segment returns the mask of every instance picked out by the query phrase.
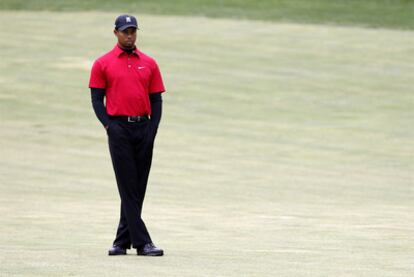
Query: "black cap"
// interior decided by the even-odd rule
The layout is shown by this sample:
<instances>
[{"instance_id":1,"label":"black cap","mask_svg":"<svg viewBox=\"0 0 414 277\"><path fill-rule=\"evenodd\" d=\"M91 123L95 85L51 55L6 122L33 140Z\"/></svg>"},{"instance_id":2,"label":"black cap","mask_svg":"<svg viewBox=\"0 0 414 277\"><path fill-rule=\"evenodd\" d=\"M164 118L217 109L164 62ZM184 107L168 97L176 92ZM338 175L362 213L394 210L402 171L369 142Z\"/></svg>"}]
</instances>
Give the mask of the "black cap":
<instances>
[{"instance_id":1,"label":"black cap","mask_svg":"<svg viewBox=\"0 0 414 277\"><path fill-rule=\"evenodd\" d=\"M130 27L132 27L138 29L138 26L137 21L135 17L130 15L121 15L117 17L115 22L115 26L114 26L116 30L122 31Z\"/></svg>"}]
</instances>

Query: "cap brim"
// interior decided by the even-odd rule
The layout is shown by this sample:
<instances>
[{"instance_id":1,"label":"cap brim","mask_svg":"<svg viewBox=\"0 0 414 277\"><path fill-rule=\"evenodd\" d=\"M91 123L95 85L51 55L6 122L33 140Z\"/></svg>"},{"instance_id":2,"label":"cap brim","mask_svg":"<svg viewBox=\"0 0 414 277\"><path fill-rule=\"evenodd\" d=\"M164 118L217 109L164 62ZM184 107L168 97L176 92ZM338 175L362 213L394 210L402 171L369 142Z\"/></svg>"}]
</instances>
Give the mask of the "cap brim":
<instances>
[{"instance_id":1,"label":"cap brim","mask_svg":"<svg viewBox=\"0 0 414 277\"><path fill-rule=\"evenodd\" d=\"M137 25L133 24L127 24L129 25L125 25L117 29L121 31L128 29L126 28L132 28L130 27L137 29L139 29Z\"/></svg>"}]
</instances>

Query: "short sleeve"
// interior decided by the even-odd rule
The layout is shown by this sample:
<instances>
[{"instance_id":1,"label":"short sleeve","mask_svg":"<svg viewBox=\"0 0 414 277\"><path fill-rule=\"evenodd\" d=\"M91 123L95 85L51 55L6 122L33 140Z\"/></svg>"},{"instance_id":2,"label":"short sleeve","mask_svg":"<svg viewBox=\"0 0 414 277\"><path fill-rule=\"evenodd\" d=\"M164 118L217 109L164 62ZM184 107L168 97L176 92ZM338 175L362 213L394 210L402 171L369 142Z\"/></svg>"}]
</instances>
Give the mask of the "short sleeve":
<instances>
[{"instance_id":1,"label":"short sleeve","mask_svg":"<svg viewBox=\"0 0 414 277\"><path fill-rule=\"evenodd\" d=\"M149 93L160 93L165 91L165 90L162 78L158 65L155 62L155 65L152 71L151 80L149 87Z\"/></svg>"},{"instance_id":2,"label":"short sleeve","mask_svg":"<svg viewBox=\"0 0 414 277\"><path fill-rule=\"evenodd\" d=\"M105 75L103 71L101 63L99 61L95 61L92 67L90 77L89 84L89 88L106 88L106 80Z\"/></svg>"}]
</instances>

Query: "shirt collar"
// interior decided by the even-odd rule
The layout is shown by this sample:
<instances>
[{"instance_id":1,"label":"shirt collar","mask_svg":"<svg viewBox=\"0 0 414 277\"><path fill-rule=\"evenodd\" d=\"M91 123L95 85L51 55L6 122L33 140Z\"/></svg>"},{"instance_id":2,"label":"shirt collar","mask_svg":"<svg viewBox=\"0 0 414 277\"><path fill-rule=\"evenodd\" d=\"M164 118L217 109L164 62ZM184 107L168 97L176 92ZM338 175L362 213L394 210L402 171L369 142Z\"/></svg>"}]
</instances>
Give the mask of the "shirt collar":
<instances>
[{"instance_id":1,"label":"shirt collar","mask_svg":"<svg viewBox=\"0 0 414 277\"><path fill-rule=\"evenodd\" d=\"M113 50L116 56L119 57L121 56L121 54L125 53L124 50L121 49L119 45L120 44L116 44L116 45ZM135 46L135 48L132 52L132 54L134 54L139 57L139 52L137 48Z\"/></svg>"}]
</instances>

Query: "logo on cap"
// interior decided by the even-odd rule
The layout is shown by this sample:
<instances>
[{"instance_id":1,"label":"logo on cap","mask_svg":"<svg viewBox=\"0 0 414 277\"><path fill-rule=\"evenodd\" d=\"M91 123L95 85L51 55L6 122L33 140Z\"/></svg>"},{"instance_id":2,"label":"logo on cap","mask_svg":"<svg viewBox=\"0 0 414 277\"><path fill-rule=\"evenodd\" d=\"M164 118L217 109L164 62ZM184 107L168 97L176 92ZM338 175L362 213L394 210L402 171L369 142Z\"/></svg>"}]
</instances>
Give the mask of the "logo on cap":
<instances>
[{"instance_id":1,"label":"logo on cap","mask_svg":"<svg viewBox=\"0 0 414 277\"><path fill-rule=\"evenodd\" d=\"M131 22L131 18L130 17L126 17L126 22Z\"/></svg>"}]
</instances>

